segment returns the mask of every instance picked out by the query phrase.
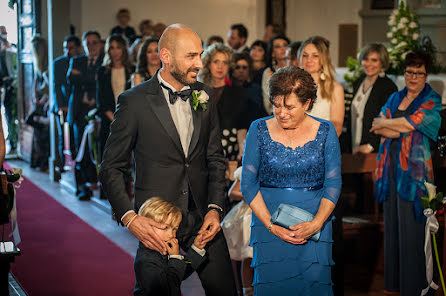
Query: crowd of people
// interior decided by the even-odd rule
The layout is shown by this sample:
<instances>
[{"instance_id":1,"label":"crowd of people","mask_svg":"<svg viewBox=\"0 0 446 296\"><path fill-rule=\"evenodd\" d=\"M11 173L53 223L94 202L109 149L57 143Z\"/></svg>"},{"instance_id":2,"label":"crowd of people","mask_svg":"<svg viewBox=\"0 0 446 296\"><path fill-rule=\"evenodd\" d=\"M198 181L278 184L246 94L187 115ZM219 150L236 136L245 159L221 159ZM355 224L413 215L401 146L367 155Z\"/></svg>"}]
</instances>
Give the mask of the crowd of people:
<instances>
[{"instance_id":1,"label":"crowd of people","mask_svg":"<svg viewBox=\"0 0 446 296\"><path fill-rule=\"evenodd\" d=\"M229 28L226 41L218 34L203 41L190 29L181 25L167 26L146 20L140 23L140 36L129 24L130 14L126 8L117 13L118 24L104 42L98 31L88 30L80 38L70 35L64 39L64 55L54 60L54 86L48 80L47 44L43 38L36 36L32 41L35 72L33 113L28 116L27 123L34 127L32 166L47 170L49 150L48 111L56 115L59 170L64 171L64 120L70 124L71 152L75 161L76 194L79 200L89 200L93 194L87 183L102 183L101 198L109 199L118 222L127 227L140 241L135 267L137 281L134 295L152 295L163 292L179 296L179 284L187 271L185 265L172 265L173 274L157 274L152 268L183 257L178 252L179 247L188 252L198 272L205 290L210 295L231 295L235 293L234 277L226 259L243 261L241 270L243 295L276 295L281 292L302 291L302 295L334 295L343 295L342 276L332 281L331 270L337 258L332 258L333 231L342 224L334 219L336 205L341 189L341 150L338 139L343 134L345 153L377 154L376 195L379 202L384 202L385 248L385 291L389 293L400 291L401 295L419 295L427 286L423 252L424 223L419 197L425 190L423 181L434 182L428 141L436 141L440 122L441 99L426 82L430 64L429 56L422 52L407 54L404 69L406 88L398 92L394 83L384 74L389 65L389 56L383 44L372 43L362 48L359 57L364 74L354 84L351 108L345 109L344 88L336 81L330 55L330 40L321 36L309 36L306 40L292 42L277 26L267 25L264 39L247 44L248 31L243 24L234 24ZM274 224L271 219L281 204L297 207L314 216L313 220L295 225ZM136 172L135 187L135 211L129 200L132 171ZM227 197L239 202L222 222L223 234L219 230L225 209L234 204ZM48 106L48 87L56 89L54 106ZM345 116L350 119L343 132ZM310 239L316 233L320 233L319 239ZM203 263L202 256L208 256L208 263ZM155 211L166 208L164 215ZM163 199L148 199L156 195Z\"/></svg>"}]
</instances>

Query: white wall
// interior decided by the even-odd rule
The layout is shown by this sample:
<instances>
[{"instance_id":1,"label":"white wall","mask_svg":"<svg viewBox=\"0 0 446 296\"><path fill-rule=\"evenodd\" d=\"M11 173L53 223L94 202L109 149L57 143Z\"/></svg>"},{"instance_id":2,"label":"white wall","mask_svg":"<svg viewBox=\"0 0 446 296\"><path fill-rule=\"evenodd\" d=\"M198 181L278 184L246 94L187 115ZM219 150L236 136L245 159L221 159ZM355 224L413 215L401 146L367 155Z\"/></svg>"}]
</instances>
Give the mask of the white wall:
<instances>
[{"instance_id":1,"label":"white wall","mask_svg":"<svg viewBox=\"0 0 446 296\"><path fill-rule=\"evenodd\" d=\"M331 42L330 49L332 61L335 66L338 66L339 29L339 24L358 24L358 48L361 43L361 19L358 13L362 6L362 2L357 0L338 0L334 1L320 0L303 1L287 0L287 35L292 40L303 40L312 35L320 35L328 39Z\"/></svg>"},{"instance_id":2,"label":"white wall","mask_svg":"<svg viewBox=\"0 0 446 296\"><path fill-rule=\"evenodd\" d=\"M220 35L225 39L231 24L241 22L249 29L248 45L258 37L263 35L265 19L265 0L190 0L186 1L182 0L163 0L159 1L147 0L130 0L126 1L118 0L79 0L77 1L71 1L71 21L76 27L78 36L88 29L97 29L105 39L108 35L111 28L116 25L115 14L121 8L129 8L131 15L131 19L130 23L138 32L138 25L141 20L146 19L151 19L154 23L162 22L168 25L174 23L182 23L188 25L197 32L204 41L211 35Z\"/></svg>"}]
</instances>

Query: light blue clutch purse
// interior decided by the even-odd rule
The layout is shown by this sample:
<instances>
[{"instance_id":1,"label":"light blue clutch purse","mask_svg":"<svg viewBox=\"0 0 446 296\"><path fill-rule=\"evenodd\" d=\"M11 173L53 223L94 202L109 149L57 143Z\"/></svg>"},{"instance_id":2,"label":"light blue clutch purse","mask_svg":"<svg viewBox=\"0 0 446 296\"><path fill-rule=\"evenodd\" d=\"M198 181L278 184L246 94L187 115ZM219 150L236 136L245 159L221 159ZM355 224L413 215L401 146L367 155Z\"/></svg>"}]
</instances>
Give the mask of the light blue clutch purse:
<instances>
[{"instance_id":1,"label":"light blue clutch purse","mask_svg":"<svg viewBox=\"0 0 446 296\"><path fill-rule=\"evenodd\" d=\"M274 224L285 228L289 229L290 226L299 224L303 222L310 222L313 220L314 216L310 213L300 208L291 205L285 204L280 204L279 206L272 216L270 221ZM320 237L320 230L314 234L310 239L314 241L318 241Z\"/></svg>"}]
</instances>

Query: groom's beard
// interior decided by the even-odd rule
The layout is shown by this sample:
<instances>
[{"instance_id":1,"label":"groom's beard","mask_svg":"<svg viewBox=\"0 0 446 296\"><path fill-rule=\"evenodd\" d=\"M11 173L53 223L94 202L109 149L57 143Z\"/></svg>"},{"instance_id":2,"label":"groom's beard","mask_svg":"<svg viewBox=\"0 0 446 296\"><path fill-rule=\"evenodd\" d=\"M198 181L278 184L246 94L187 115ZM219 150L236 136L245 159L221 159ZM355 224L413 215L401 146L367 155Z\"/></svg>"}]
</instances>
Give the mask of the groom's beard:
<instances>
[{"instance_id":1,"label":"groom's beard","mask_svg":"<svg viewBox=\"0 0 446 296\"><path fill-rule=\"evenodd\" d=\"M187 75L190 72L194 72L198 73L200 69L195 67L191 67L189 68L184 72L181 71L177 68L176 63L175 65L171 65L173 66L170 72L171 75L179 82L184 85L188 85L192 84L196 82L196 78L188 78Z\"/></svg>"}]
</instances>

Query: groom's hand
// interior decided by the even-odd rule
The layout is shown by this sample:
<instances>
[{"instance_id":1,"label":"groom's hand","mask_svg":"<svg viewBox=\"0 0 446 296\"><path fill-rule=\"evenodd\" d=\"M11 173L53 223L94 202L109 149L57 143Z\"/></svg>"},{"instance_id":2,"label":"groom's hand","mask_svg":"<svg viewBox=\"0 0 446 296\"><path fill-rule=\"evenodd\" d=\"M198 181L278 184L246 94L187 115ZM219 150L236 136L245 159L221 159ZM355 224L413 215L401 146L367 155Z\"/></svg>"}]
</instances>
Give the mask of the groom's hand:
<instances>
[{"instance_id":1,"label":"groom's hand","mask_svg":"<svg viewBox=\"0 0 446 296\"><path fill-rule=\"evenodd\" d=\"M214 239L215 235L219 232L221 228L220 225L219 213L215 210L209 210L207 214L205 215L203 224L201 228L197 234L202 235L202 239L201 239L203 243L207 243Z\"/></svg>"},{"instance_id":2,"label":"groom's hand","mask_svg":"<svg viewBox=\"0 0 446 296\"><path fill-rule=\"evenodd\" d=\"M162 229L164 224L156 222L152 219L141 216L139 216L130 224L129 229L137 239L141 242L148 248L159 252L165 255L167 254L167 245L156 233L153 228L156 227Z\"/></svg>"}]
</instances>

